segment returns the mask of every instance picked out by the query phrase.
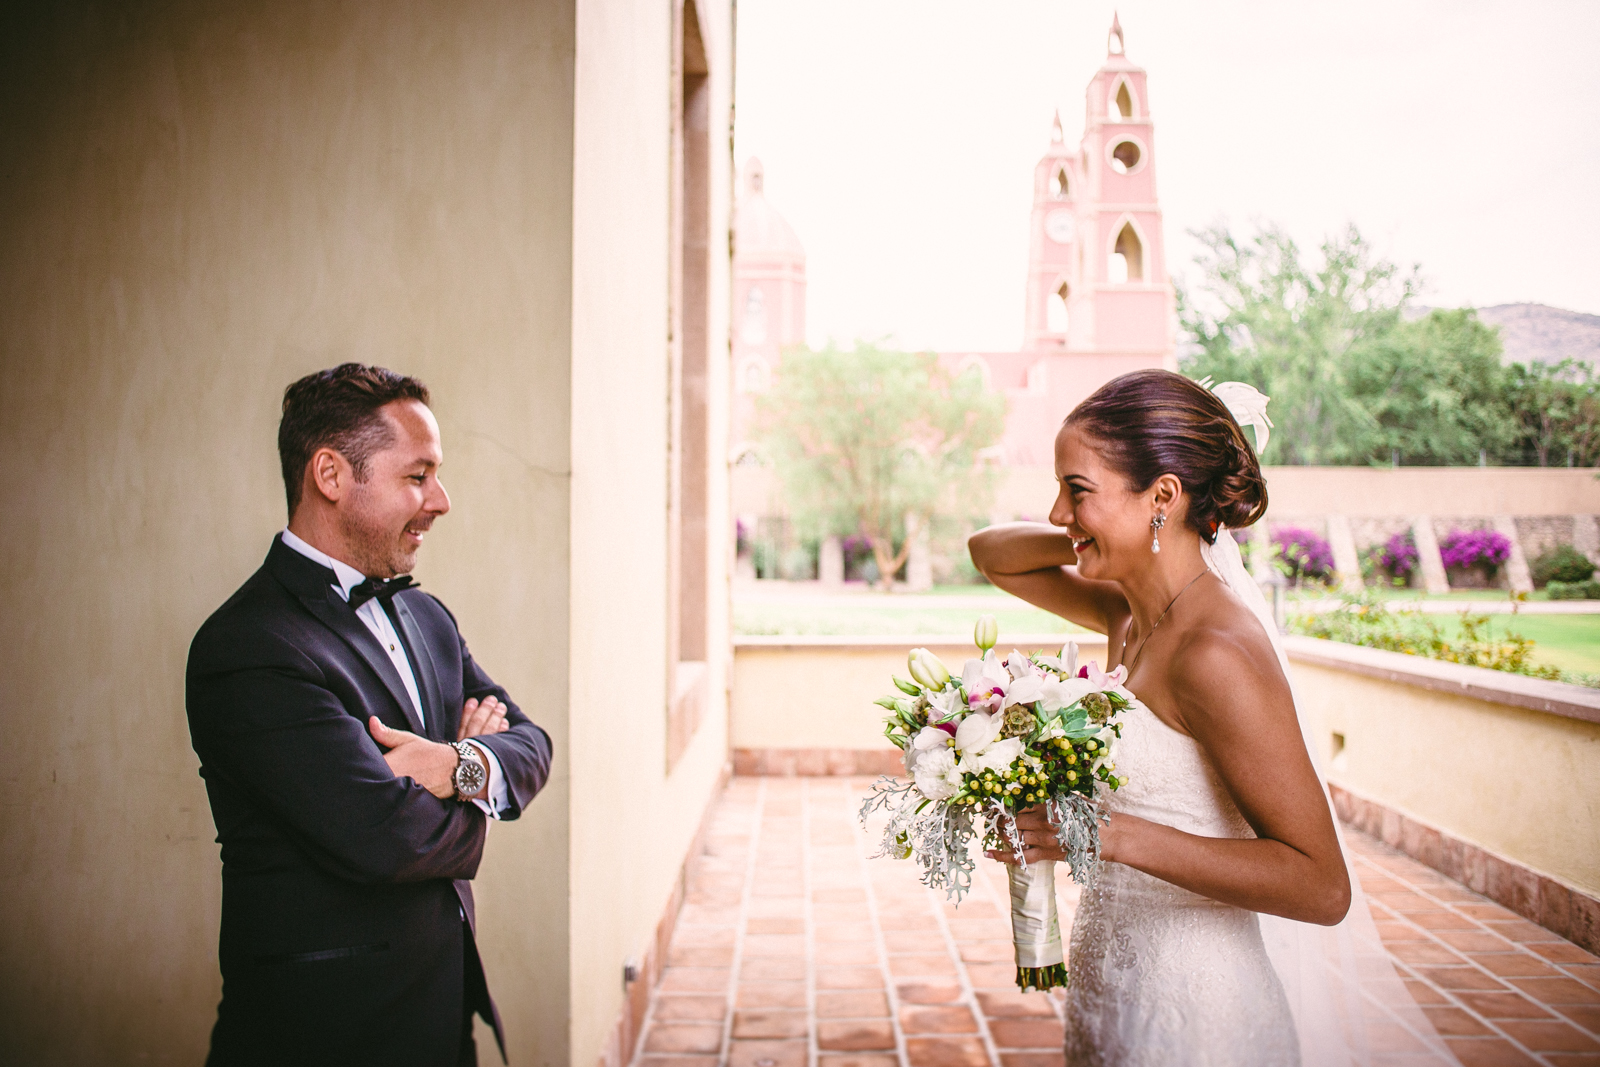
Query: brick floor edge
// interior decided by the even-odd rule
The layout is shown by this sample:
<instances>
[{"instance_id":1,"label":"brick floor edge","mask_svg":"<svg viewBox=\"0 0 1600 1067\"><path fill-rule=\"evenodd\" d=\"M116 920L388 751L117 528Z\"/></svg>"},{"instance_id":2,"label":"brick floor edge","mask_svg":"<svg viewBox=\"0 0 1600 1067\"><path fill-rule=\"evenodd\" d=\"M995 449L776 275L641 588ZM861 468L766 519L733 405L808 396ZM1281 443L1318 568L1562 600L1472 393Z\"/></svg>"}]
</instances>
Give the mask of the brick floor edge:
<instances>
[{"instance_id":1,"label":"brick floor edge","mask_svg":"<svg viewBox=\"0 0 1600 1067\"><path fill-rule=\"evenodd\" d=\"M1515 861L1496 854L1413 817L1330 782L1329 787L1339 819L1510 910L1593 953L1600 954L1600 900Z\"/></svg>"}]
</instances>

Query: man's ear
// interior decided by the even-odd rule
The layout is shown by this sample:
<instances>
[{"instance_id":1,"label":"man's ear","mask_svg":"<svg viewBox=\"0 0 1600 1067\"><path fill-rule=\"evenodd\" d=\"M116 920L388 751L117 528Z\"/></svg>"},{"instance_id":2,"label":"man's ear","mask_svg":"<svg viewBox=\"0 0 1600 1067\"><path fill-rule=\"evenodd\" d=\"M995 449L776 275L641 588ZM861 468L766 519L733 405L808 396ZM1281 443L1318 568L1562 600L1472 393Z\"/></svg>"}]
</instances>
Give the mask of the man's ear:
<instances>
[{"instance_id":1,"label":"man's ear","mask_svg":"<svg viewBox=\"0 0 1600 1067\"><path fill-rule=\"evenodd\" d=\"M342 454L329 446L316 450L308 464L306 475L307 489L316 493L331 503L337 503L348 493L354 481L353 468Z\"/></svg>"}]
</instances>

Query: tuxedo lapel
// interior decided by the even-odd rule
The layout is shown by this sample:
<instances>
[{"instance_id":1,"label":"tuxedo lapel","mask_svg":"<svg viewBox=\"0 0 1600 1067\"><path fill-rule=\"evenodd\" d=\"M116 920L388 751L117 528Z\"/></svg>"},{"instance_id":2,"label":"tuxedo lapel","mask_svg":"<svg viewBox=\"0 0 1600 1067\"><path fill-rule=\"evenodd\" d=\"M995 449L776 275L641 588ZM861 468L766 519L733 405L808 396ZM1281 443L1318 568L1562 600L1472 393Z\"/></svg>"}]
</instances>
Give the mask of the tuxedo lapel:
<instances>
[{"instance_id":1,"label":"tuxedo lapel","mask_svg":"<svg viewBox=\"0 0 1600 1067\"><path fill-rule=\"evenodd\" d=\"M333 590L334 574L332 570L290 548L281 536L272 538L272 548L267 551L267 570L305 605L307 609L347 644L378 677L393 698L412 733L425 737L417 710L389 655L367 627Z\"/></svg>"},{"instance_id":2,"label":"tuxedo lapel","mask_svg":"<svg viewBox=\"0 0 1600 1067\"><path fill-rule=\"evenodd\" d=\"M436 739L452 740L458 724L444 707L437 666L422 629L402 598L398 596L392 600L400 634L410 654L410 661L418 677L421 698L424 704L426 721Z\"/></svg>"},{"instance_id":3,"label":"tuxedo lapel","mask_svg":"<svg viewBox=\"0 0 1600 1067\"><path fill-rule=\"evenodd\" d=\"M329 588L325 587L322 597L301 594L301 599L312 612L352 647L378 676L404 715L411 732L426 737L422 722L393 663L377 639L348 606Z\"/></svg>"}]
</instances>

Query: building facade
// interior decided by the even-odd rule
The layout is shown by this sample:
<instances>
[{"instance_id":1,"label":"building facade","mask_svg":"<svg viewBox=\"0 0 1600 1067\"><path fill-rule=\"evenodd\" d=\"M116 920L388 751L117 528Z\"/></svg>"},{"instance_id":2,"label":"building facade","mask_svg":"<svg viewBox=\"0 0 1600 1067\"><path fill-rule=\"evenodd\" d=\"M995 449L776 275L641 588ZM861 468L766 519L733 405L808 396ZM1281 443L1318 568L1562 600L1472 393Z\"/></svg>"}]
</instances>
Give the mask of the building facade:
<instances>
[{"instance_id":1,"label":"building facade","mask_svg":"<svg viewBox=\"0 0 1600 1067\"><path fill-rule=\"evenodd\" d=\"M1147 367L1175 369L1175 297L1168 270L1156 177L1158 154L1147 73L1127 58L1120 21L1114 21L1108 35L1107 58L1086 86L1083 134L1077 144L1067 142L1058 113L1052 124L1049 145L1033 171L1022 345L1017 351L941 353L955 367L975 367L1008 401L1007 425L997 459L1006 466L1049 465L1055 429L1074 405L1116 375ZM752 436L753 395L765 389L783 347L804 343L805 257L798 238L765 198L761 163L752 159L747 168L736 224L734 365L736 369L735 452Z\"/></svg>"}]
</instances>

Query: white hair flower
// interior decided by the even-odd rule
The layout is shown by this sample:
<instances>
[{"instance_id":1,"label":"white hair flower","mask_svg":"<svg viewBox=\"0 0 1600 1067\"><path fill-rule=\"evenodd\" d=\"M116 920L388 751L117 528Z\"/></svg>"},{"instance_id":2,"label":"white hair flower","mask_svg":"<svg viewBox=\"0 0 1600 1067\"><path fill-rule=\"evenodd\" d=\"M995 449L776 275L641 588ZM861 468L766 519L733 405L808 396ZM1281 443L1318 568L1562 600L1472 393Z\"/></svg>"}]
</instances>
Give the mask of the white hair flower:
<instances>
[{"instance_id":1,"label":"white hair flower","mask_svg":"<svg viewBox=\"0 0 1600 1067\"><path fill-rule=\"evenodd\" d=\"M1266 412L1269 398L1247 383L1231 381L1210 385L1208 381L1201 381L1221 400L1241 427L1248 425L1254 427L1256 450L1259 455L1266 448L1273 423Z\"/></svg>"}]
</instances>

